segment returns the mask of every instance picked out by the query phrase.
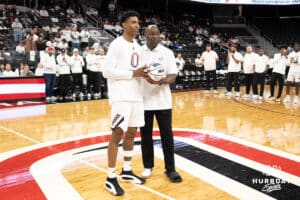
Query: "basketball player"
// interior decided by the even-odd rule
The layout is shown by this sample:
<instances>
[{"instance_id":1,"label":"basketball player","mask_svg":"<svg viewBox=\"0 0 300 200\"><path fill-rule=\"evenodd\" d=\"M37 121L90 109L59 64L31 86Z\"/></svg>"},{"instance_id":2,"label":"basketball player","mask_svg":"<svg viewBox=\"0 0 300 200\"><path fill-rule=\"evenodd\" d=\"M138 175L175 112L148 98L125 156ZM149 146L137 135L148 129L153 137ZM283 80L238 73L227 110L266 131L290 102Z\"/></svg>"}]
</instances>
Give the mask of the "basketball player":
<instances>
[{"instance_id":1,"label":"basketball player","mask_svg":"<svg viewBox=\"0 0 300 200\"><path fill-rule=\"evenodd\" d=\"M154 166L154 155L152 134L153 128L153 121L155 116L159 126L164 156L165 168L166 169L165 173L171 182L181 182L182 180L181 176L175 171L174 150L174 142L171 122L172 120L172 98L169 84L175 82L177 71L175 58L172 51L159 44L160 40L160 31L156 25L149 25L145 31L146 44L143 47L143 54L142 52L143 61L148 67L152 64L158 64L162 65L167 76L163 79L159 81L154 81L148 78L148 82L145 81L144 86L144 90L145 126L141 128L141 142L142 154L144 169L142 176L146 178L150 177Z\"/></svg>"},{"instance_id":2,"label":"basketball player","mask_svg":"<svg viewBox=\"0 0 300 200\"><path fill-rule=\"evenodd\" d=\"M253 84L253 77L255 61L257 56L257 54L253 52L253 50L251 46L247 46L245 55L244 56L243 69L245 77L246 93L243 97L246 98L250 98L250 91ZM255 96L254 97L255 99Z\"/></svg>"},{"instance_id":3,"label":"basketball player","mask_svg":"<svg viewBox=\"0 0 300 200\"><path fill-rule=\"evenodd\" d=\"M228 55L226 61L228 65L227 82L227 91L226 96L232 96L231 89L232 91L232 83L234 83L235 91L235 96L238 97L240 96L240 89L239 76L241 69L241 64L243 60L243 56L237 51L236 46L235 44L232 44L228 53Z\"/></svg>"},{"instance_id":4,"label":"basketball player","mask_svg":"<svg viewBox=\"0 0 300 200\"><path fill-rule=\"evenodd\" d=\"M285 47L281 47L279 53L275 54L273 60L272 65L273 63L273 68L271 78L270 89L271 94L268 100L271 101L275 100L274 93L275 85L277 85L277 81L279 86L278 93L278 94L276 98L276 102L280 102L281 100L281 96L284 84L284 78L286 67L289 63L288 62L287 51Z\"/></svg>"},{"instance_id":5,"label":"basketball player","mask_svg":"<svg viewBox=\"0 0 300 200\"><path fill-rule=\"evenodd\" d=\"M143 80L142 77L147 77L147 66L140 67L141 49L137 42L134 39L139 31L139 14L134 11L127 11L121 16L120 23L124 29L123 35L115 39L110 45L104 62L103 75L108 81L108 90L109 102L111 105L111 122L112 134L109 142L108 151L108 176L105 183L105 188L113 194L118 196L124 194L124 191L118 183L116 176L116 172L115 168L118 151L118 147L121 140L123 137L123 153L124 159L122 171L120 175L121 180L126 181L133 182L137 184L145 184L145 179L141 178L133 173L131 167L131 159L133 155L134 137L138 127L144 126L143 84Z\"/></svg>"},{"instance_id":6,"label":"basketball player","mask_svg":"<svg viewBox=\"0 0 300 200\"><path fill-rule=\"evenodd\" d=\"M294 46L294 51L289 54L288 59L289 57L290 67L287 79L286 88L286 96L284 100L284 103L288 103L291 102L290 92L290 88L294 81L295 85L295 96L292 103L297 104L299 101L298 97L300 88L300 44L298 43L297 42Z\"/></svg>"},{"instance_id":7,"label":"basketball player","mask_svg":"<svg viewBox=\"0 0 300 200\"><path fill-rule=\"evenodd\" d=\"M264 56L264 51L261 47L258 51L258 55L255 61L254 67L253 84L253 91L254 95L253 96L253 100L263 100L264 89L265 81L265 75L268 69L269 63L269 59L265 54ZM258 96L258 94L258 84L260 84L260 91Z\"/></svg>"},{"instance_id":8,"label":"basketball player","mask_svg":"<svg viewBox=\"0 0 300 200\"><path fill-rule=\"evenodd\" d=\"M205 76L206 74L206 93L208 93L210 89L210 85L211 77L213 80L213 86L215 95L217 92L217 87L216 68L216 63L219 59L219 58L216 52L212 50L211 44L207 44L206 47L206 51L203 52L201 58L202 59L200 59L204 66Z\"/></svg>"}]
</instances>

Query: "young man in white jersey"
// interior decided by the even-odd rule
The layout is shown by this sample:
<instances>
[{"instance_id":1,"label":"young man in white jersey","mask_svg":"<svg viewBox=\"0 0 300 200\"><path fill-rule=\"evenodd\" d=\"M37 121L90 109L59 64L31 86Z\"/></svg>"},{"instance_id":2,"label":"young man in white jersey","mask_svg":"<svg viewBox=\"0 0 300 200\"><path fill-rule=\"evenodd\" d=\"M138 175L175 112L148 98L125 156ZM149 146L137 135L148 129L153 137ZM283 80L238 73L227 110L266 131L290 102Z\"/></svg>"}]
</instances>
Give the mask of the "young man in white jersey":
<instances>
[{"instance_id":1,"label":"young man in white jersey","mask_svg":"<svg viewBox=\"0 0 300 200\"><path fill-rule=\"evenodd\" d=\"M295 104L298 104L299 100L298 95L299 95L300 85L300 44L298 43L297 42L294 46L294 51L290 53L288 57L289 61L290 67L287 79L286 88L286 96L284 100L284 103L291 103L290 90L292 84L295 83L295 96L293 100L294 105Z\"/></svg>"},{"instance_id":2,"label":"young man in white jersey","mask_svg":"<svg viewBox=\"0 0 300 200\"><path fill-rule=\"evenodd\" d=\"M246 98L250 98L250 92L251 88L253 85L253 79L254 67L257 55L257 54L253 52L253 50L251 46L247 46L245 55L244 56L243 69L245 77L245 81L246 91L245 95L242 97Z\"/></svg>"},{"instance_id":3,"label":"young man in white jersey","mask_svg":"<svg viewBox=\"0 0 300 200\"><path fill-rule=\"evenodd\" d=\"M155 64L161 65L166 73L166 77L159 81L154 81L150 79L147 79L144 84L144 106L145 126L141 128L141 142L142 154L144 169L142 176L146 178L150 177L154 166L154 154L152 134L153 128L153 121L155 116L159 126L164 156L165 168L166 169L165 173L171 182L181 182L182 180L181 176L175 171L174 148L174 141L172 129L172 98L169 84L175 82L176 78L177 70L175 58L173 52L165 47L159 44L160 40L160 31L156 25L149 25L145 31L146 44L142 48L142 52L143 62L148 66Z\"/></svg>"},{"instance_id":4,"label":"young man in white jersey","mask_svg":"<svg viewBox=\"0 0 300 200\"><path fill-rule=\"evenodd\" d=\"M66 97L67 95L71 95L69 93L70 90L71 92L72 84L71 77L70 64L69 66L70 59L68 55L66 54L65 49L61 49L59 54L56 59L57 61L58 66L59 78L58 91L59 89L58 95L59 95L58 99L59 101L63 101Z\"/></svg>"},{"instance_id":5,"label":"young man in white jersey","mask_svg":"<svg viewBox=\"0 0 300 200\"><path fill-rule=\"evenodd\" d=\"M203 52L200 59L203 64L206 78L206 92L207 94L210 90L211 79L212 77L212 84L214 89L214 93L218 93L217 91L217 87L216 68L216 63L219 59L219 58L216 52L212 50L212 48L211 44L207 44L206 47L206 51Z\"/></svg>"},{"instance_id":6,"label":"young man in white jersey","mask_svg":"<svg viewBox=\"0 0 300 200\"><path fill-rule=\"evenodd\" d=\"M272 66L273 64L273 69L272 71L270 87L271 93L270 97L268 97L268 100L271 101L276 100L276 102L280 102L281 100L281 96L284 84L284 77L286 69L286 67L289 63L288 62L287 51L285 47L281 47L280 50L280 52L274 55L273 61ZM277 81L279 86L278 90L278 94L275 100L274 94L275 86L277 85Z\"/></svg>"},{"instance_id":7,"label":"young man in white jersey","mask_svg":"<svg viewBox=\"0 0 300 200\"><path fill-rule=\"evenodd\" d=\"M228 65L227 82L227 91L226 96L232 96L231 89L232 91L232 83L234 84L235 90L235 96L238 97L240 96L240 87L239 76L241 69L241 64L243 61L243 56L237 51L236 46L235 44L232 44L228 53L227 59L226 60Z\"/></svg>"},{"instance_id":8,"label":"young man in white jersey","mask_svg":"<svg viewBox=\"0 0 300 200\"><path fill-rule=\"evenodd\" d=\"M258 51L258 54L254 64L253 86L253 91L254 95L253 96L253 100L263 100L264 89L265 81L265 75L268 69L269 63L269 59L265 54L264 56L264 51L261 47ZM260 91L258 95L258 92L258 83L260 86Z\"/></svg>"},{"instance_id":9,"label":"young man in white jersey","mask_svg":"<svg viewBox=\"0 0 300 200\"><path fill-rule=\"evenodd\" d=\"M138 43L134 40L139 31L139 14L134 11L127 11L122 15L120 22L124 29L122 36L118 37L111 43L106 56L103 67L103 75L108 81L108 90L109 102L111 105L111 122L112 134L109 142L108 151L108 176L105 182L105 188L114 195L123 195L124 191L118 183L116 176L116 172L115 168L119 143L123 137L123 153L124 159L122 171L120 175L121 180L141 184L145 184L145 179L139 177L132 172L131 165L131 159L133 155L134 137L138 127L144 126L143 84L143 77L147 77L147 67L141 67L141 48Z\"/></svg>"}]
</instances>

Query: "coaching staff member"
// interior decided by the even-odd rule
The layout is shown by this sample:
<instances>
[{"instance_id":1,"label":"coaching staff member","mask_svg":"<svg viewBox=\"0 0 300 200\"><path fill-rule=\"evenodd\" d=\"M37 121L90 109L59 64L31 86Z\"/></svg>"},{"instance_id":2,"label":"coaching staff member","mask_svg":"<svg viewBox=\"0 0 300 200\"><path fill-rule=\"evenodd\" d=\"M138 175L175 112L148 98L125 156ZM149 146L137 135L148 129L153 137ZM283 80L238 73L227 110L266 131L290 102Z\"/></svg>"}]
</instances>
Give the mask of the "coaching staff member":
<instances>
[{"instance_id":1,"label":"coaching staff member","mask_svg":"<svg viewBox=\"0 0 300 200\"><path fill-rule=\"evenodd\" d=\"M174 142L172 128L172 109L171 111L172 103L172 99L169 84L175 82L177 71L175 59L173 52L165 47L159 44L160 40L160 31L156 25L149 25L145 31L146 44L142 47L142 56L144 64L149 66L154 63L162 65L165 69L167 76L163 79L156 82L148 78L147 79L144 84L144 92L145 126L141 128L141 142L142 154L144 169L142 176L146 178L150 177L154 166L154 154L152 134L154 116L156 117L159 127L161 138L166 172L165 173L171 182L181 182L182 180L181 176L175 171L174 150Z\"/></svg>"}]
</instances>

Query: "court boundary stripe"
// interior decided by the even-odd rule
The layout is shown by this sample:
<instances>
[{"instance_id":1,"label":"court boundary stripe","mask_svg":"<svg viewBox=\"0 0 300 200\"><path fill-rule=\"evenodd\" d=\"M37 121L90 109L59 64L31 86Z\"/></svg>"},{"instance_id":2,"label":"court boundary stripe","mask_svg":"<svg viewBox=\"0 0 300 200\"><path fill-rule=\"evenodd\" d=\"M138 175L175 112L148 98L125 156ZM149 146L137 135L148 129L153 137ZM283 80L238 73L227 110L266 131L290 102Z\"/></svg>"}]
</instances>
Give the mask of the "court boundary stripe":
<instances>
[{"instance_id":1,"label":"court boundary stripe","mask_svg":"<svg viewBox=\"0 0 300 200\"><path fill-rule=\"evenodd\" d=\"M8 128L4 127L0 125L0 129L1 128L10 132L20 137L24 138L33 142L37 144L38 145L32 145L34 146L41 145L43 147L48 146L43 143L30 137L25 135L21 133ZM134 185L141 188L146 190L150 192L153 192L154 194L158 194L158 193L163 196L165 195L158 192L153 190L153 191L145 186L142 187L136 184L132 184ZM51 144L61 144L56 141L52 141L53 143ZM69 138L69 142L74 141L74 138ZM84 139L85 139L89 138L92 137L87 135ZM94 134L97 136L101 135L103 134ZM33 150L32 147L29 146L29 149ZM61 141L65 142L67 141L63 139ZM78 136L78 138L83 139L82 137ZM37 150L40 147L36 147ZM1 161L1 157L0 155L0 159ZM29 169L30 171L30 168Z\"/></svg>"}]
</instances>

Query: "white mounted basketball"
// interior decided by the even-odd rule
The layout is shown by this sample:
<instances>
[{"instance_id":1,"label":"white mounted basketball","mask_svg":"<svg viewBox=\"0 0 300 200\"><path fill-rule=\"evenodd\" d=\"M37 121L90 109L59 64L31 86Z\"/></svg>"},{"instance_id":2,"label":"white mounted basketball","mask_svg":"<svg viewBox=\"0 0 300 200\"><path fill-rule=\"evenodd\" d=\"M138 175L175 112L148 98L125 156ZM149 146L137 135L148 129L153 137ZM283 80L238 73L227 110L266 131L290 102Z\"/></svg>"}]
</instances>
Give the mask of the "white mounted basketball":
<instances>
[{"instance_id":1,"label":"white mounted basketball","mask_svg":"<svg viewBox=\"0 0 300 200\"><path fill-rule=\"evenodd\" d=\"M150 78L154 81L159 81L166 77L166 69L159 63L152 63L151 65L150 63L149 70L148 74Z\"/></svg>"}]
</instances>

